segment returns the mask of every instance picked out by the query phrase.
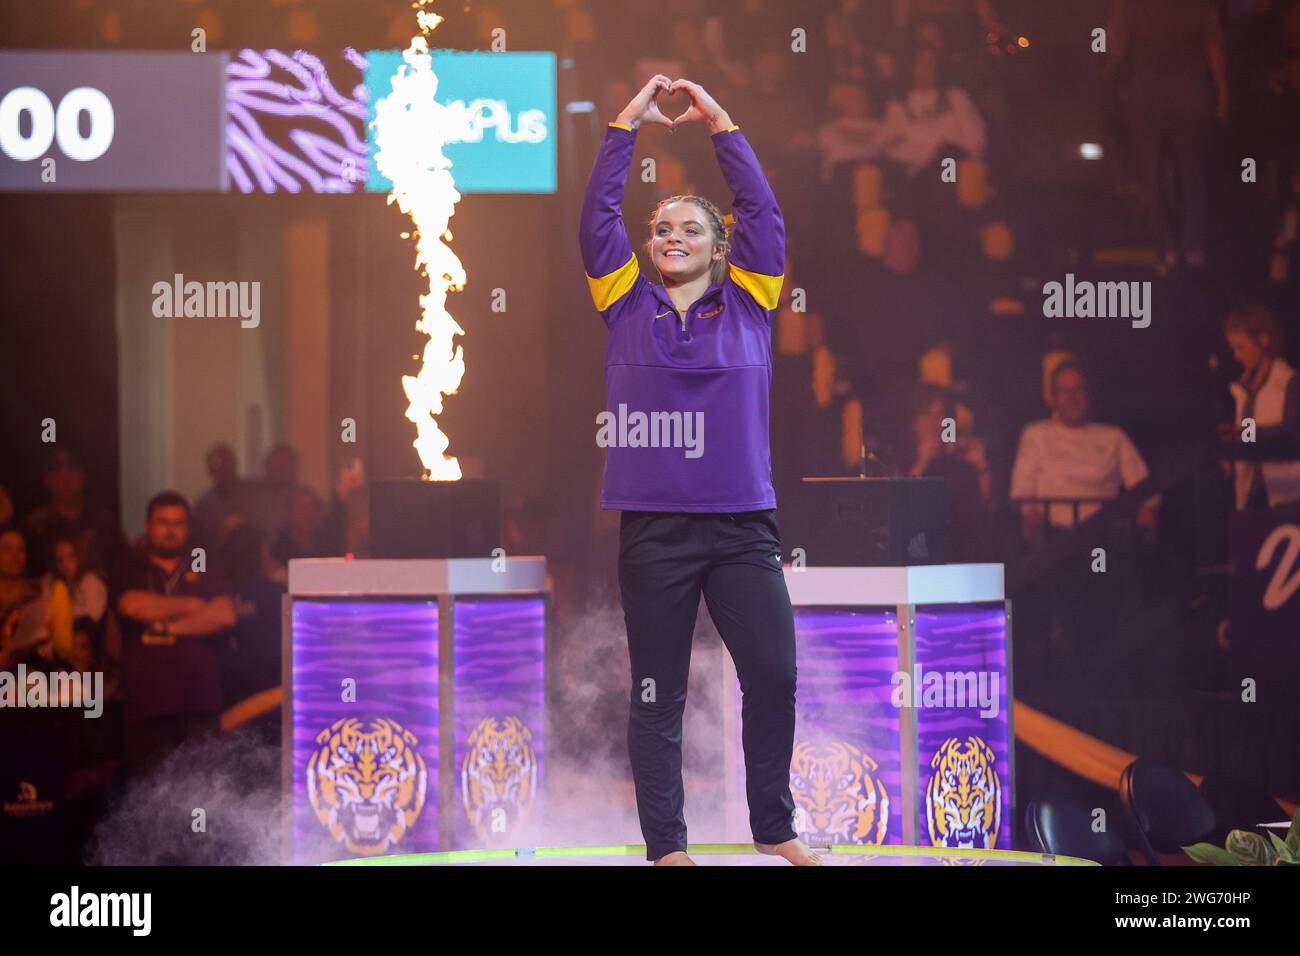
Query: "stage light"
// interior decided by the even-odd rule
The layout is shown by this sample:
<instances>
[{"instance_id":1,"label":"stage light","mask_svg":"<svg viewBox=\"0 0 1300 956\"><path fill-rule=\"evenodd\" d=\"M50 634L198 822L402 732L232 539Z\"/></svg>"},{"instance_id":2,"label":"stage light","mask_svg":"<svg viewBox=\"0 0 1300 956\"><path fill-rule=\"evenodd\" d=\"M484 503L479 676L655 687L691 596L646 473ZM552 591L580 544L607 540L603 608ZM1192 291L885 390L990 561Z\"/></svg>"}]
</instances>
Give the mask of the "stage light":
<instances>
[{"instance_id":1,"label":"stage light","mask_svg":"<svg viewBox=\"0 0 1300 956\"><path fill-rule=\"evenodd\" d=\"M1030 42L1028 38L1024 36L1019 36L1017 39L1017 44L1020 48L1025 49L1030 46Z\"/></svg>"},{"instance_id":2,"label":"stage light","mask_svg":"<svg viewBox=\"0 0 1300 956\"><path fill-rule=\"evenodd\" d=\"M565 111L571 114L595 112L596 108L595 102L590 101L573 101L565 104Z\"/></svg>"},{"instance_id":3,"label":"stage light","mask_svg":"<svg viewBox=\"0 0 1300 956\"><path fill-rule=\"evenodd\" d=\"M1098 160L1104 157L1104 152L1102 146L1096 143L1082 143L1079 147L1079 155L1086 160Z\"/></svg>"}]
</instances>

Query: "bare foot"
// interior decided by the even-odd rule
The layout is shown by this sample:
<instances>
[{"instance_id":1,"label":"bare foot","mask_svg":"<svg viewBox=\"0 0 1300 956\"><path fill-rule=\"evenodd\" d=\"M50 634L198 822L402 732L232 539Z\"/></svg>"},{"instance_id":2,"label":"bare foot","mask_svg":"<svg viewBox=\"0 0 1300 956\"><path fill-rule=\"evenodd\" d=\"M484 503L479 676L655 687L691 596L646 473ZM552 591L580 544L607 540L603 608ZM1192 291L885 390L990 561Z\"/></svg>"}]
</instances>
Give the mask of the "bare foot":
<instances>
[{"instance_id":1,"label":"bare foot","mask_svg":"<svg viewBox=\"0 0 1300 956\"><path fill-rule=\"evenodd\" d=\"M764 854L781 856L793 865L800 866L819 866L824 865L821 855L814 851L800 840L796 838L779 844L773 845L754 842L755 849Z\"/></svg>"},{"instance_id":2,"label":"bare foot","mask_svg":"<svg viewBox=\"0 0 1300 956\"><path fill-rule=\"evenodd\" d=\"M673 851L654 861L654 866L665 865L687 865L692 866L697 865L687 854L685 851Z\"/></svg>"}]
</instances>

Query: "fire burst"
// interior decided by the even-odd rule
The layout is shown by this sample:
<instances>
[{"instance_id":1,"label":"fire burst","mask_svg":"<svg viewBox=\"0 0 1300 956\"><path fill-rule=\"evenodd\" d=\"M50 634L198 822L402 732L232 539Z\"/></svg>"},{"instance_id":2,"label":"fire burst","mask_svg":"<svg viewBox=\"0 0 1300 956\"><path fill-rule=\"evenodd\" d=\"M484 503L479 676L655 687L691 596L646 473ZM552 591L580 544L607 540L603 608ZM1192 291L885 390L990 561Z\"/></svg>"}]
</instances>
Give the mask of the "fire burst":
<instances>
[{"instance_id":1,"label":"fire burst","mask_svg":"<svg viewBox=\"0 0 1300 956\"><path fill-rule=\"evenodd\" d=\"M424 467L426 480L457 480L462 477L458 460L445 454L450 441L437 425L436 416L443 412L443 396L456 394L465 370L463 352L454 337L465 332L446 310L447 291L461 291L467 279L462 264L445 240L453 239L448 223L460 198L443 148L457 125L452 111L434 100L439 81L433 70L426 37L444 18L425 9L433 0L415 0L420 35L414 36L392 81L392 93L376 103L374 160L379 171L393 183L387 202L396 204L413 221L416 244L416 269L430 279L429 292L419 298L421 315L415 328L428 336L418 375L401 377L408 403L405 416L416 425L417 436L413 443Z\"/></svg>"}]
</instances>

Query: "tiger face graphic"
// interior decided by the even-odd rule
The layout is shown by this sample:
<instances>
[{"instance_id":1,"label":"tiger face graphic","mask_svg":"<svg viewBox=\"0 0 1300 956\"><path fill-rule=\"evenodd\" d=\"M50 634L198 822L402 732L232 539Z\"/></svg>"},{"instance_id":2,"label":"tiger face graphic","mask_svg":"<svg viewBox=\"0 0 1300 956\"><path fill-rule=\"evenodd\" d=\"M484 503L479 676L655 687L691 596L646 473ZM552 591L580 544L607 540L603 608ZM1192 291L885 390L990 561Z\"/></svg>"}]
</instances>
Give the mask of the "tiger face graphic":
<instances>
[{"instance_id":1,"label":"tiger face graphic","mask_svg":"<svg viewBox=\"0 0 1300 956\"><path fill-rule=\"evenodd\" d=\"M484 718L472 730L467 741L467 751L461 770L462 799L466 814L479 838L491 841L511 832L527 817L536 794L538 769L536 754L531 744L533 734L518 717L510 716L499 722L495 717Z\"/></svg>"},{"instance_id":2,"label":"tiger face graphic","mask_svg":"<svg viewBox=\"0 0 1300 956\"><path fill-rule=\"evenodd\" d=\"M791 767L791 791L796 805L795 828L805 841L836 844L880 844L884 842L889 816L889 799L883 782L879 779L877 762L861 749L847 741L829 741L821 743L798 741L794 748Z\"/></svg>"},{"instance_id":3,"label":"tiger face graphic","mask_svg":"<svg viewBox=\"0 0 1300 956\"><path fill-rule=\"evenodd\" d=\"M427 770L416 736L392 720L380 718L366 724L354 717L338 720L315 737L316 748L307 765L307 779L310 801L317 817L335 840L344 844L350 853L364 856L381 855L397 844L416 822L426 802Z\"/></svg>"},{"instance_id":4,"label":"tiger face graphic","mask_svg":"<svg viewBox=\"0 0 1300 956\"><path fill-rule=\"evenodd\" d=\"M932 845L957 848L990 849L995 846L1000 827L1001 783L994 766L995 757L990 747L981 738L970 736L963 742L950 737L937 750L931 760L932 773L926 791L927 822Z\"/></svg>"}]
</instances>

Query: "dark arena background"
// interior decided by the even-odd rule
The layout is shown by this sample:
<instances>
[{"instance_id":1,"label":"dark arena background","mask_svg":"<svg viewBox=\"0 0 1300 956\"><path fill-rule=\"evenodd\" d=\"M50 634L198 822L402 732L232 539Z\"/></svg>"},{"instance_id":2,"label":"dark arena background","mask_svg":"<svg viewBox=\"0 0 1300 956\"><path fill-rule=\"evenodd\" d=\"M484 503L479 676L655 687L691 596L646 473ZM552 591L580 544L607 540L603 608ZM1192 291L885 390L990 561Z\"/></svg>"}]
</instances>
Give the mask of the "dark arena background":
<instances>
[{"instance_id":1,"label":"dark arena background","mask_svg":"<svg viewBox=\"0 0 1300 956\"><path fill-rule=\"evenodd\" d=\"M577 877L589 865L876 866L834 892L890 895L890 923L974 901L1006 943L1052 913L1054 931L1142 924L1231 932L1286 920L1266 868L1300 860L1300 0L321 0L2 0L0 26L0 859L28 889L0 903L5 928L97 927L186 939L186 894L301 920L338 889L459 905L463 874L501 866ZM831 889L802 886L778 911L804 919ZM264 865L303 874L277 903L264 880ZM374 865L425 866L410 887ZM94 894L131 891L120 908Z\"/></svg>"}]
</instances>

